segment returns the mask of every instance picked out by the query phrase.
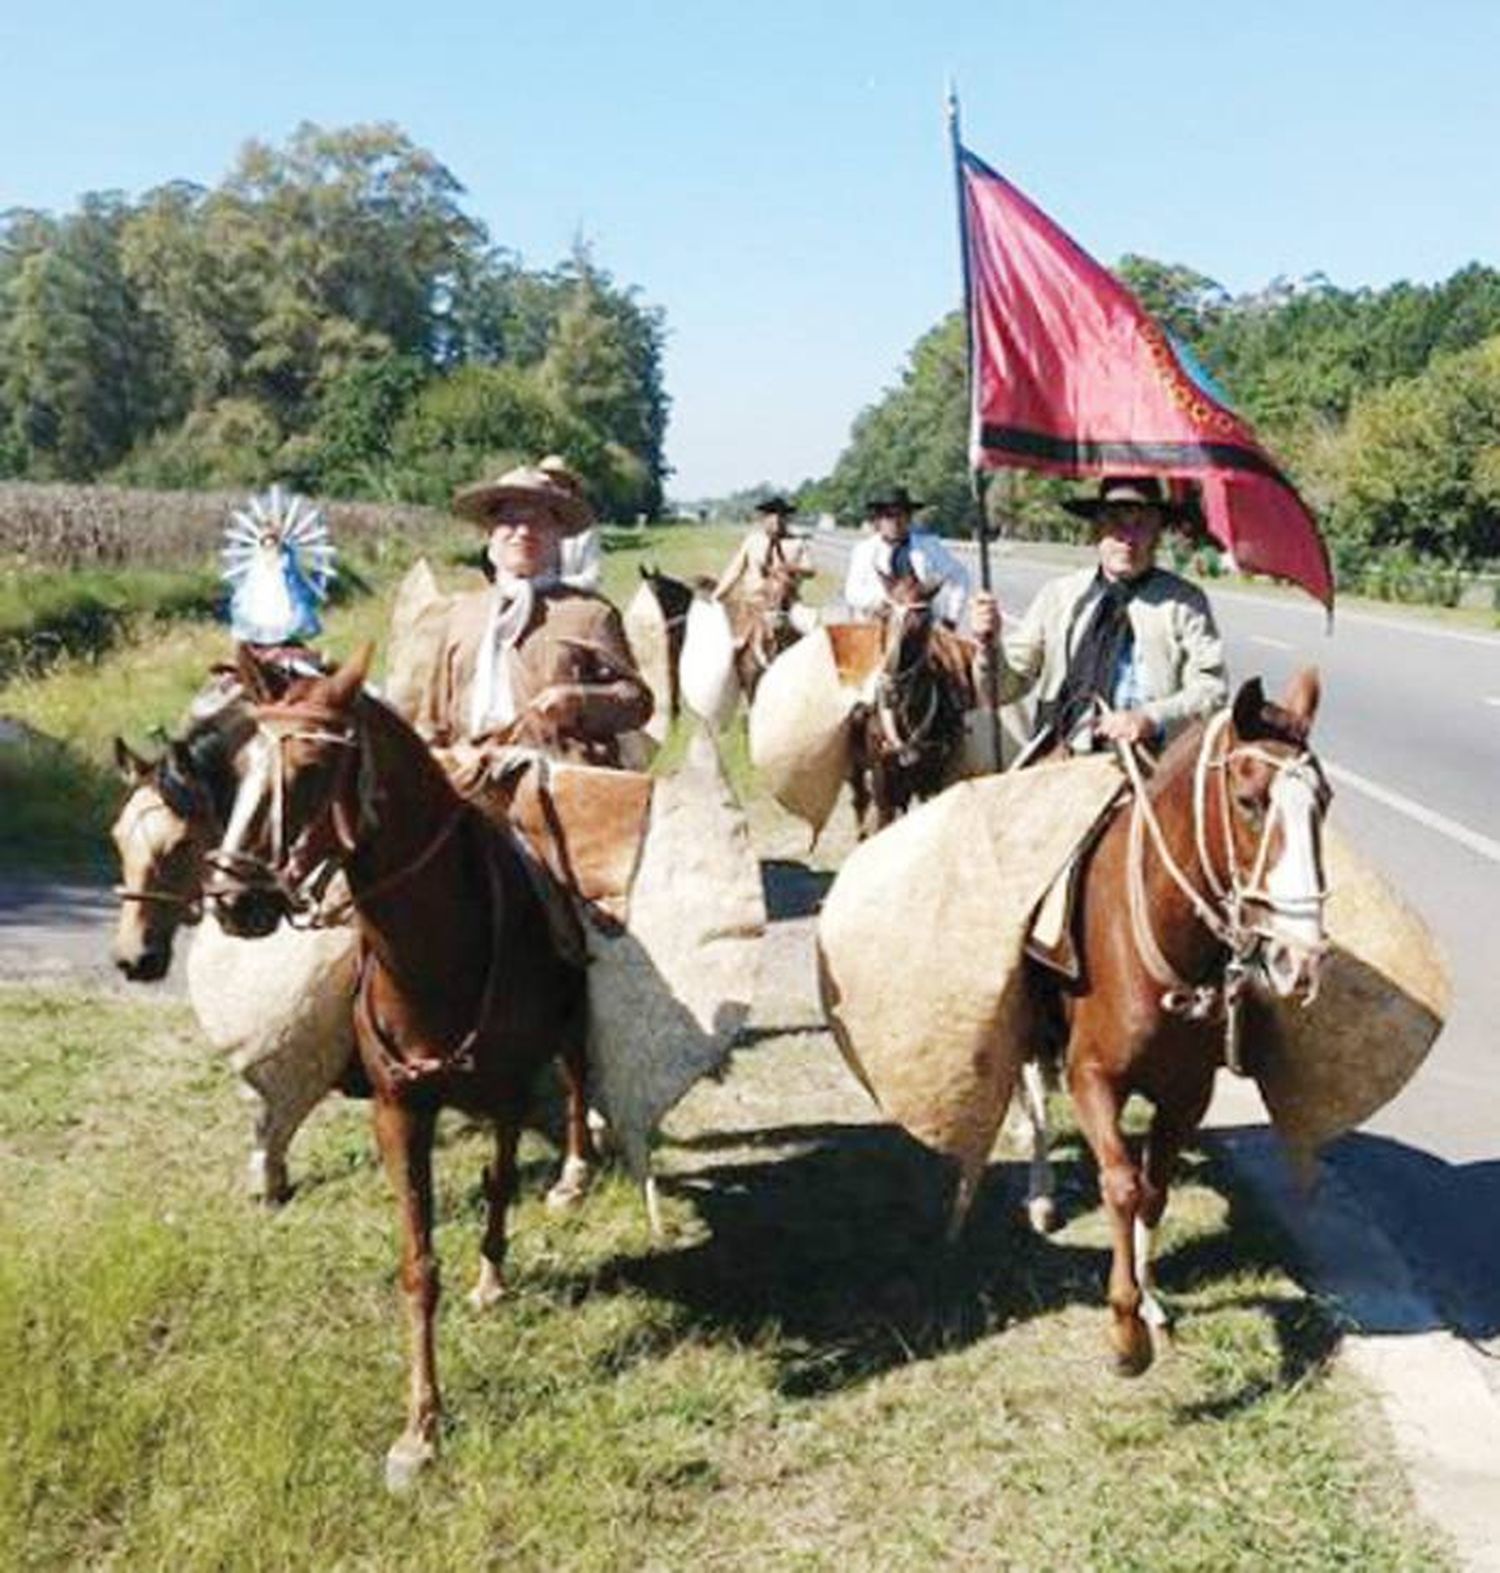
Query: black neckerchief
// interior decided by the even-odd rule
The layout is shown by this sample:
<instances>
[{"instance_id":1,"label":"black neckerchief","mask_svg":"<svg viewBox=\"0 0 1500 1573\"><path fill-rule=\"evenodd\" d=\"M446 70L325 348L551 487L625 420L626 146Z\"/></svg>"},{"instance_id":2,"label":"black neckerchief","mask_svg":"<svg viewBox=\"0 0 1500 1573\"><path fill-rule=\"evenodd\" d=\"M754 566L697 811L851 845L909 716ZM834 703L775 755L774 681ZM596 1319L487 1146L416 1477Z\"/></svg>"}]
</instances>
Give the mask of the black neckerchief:
<instances>
[{"instance_id":1,"label":"black neckerchief","mask_svg":"<svg viewBox=\"0 0 1500 1573\"><path fill-rule=\"evenodd\" d=\"M1129 604L1152 576L1153 568L1129 581L1107 579L1099 569L1089 591L1078 605L1074 620L1088 605L1093 608L1076 647L1070 654L1063 682L1054 700L1040 709L1039 721L1052 727L1057 738L1066 740L1089 718L1096 697L1111 706L1117 673L1133 649L1134 633L1128 614Z\"/></svg>"}]
</instances>

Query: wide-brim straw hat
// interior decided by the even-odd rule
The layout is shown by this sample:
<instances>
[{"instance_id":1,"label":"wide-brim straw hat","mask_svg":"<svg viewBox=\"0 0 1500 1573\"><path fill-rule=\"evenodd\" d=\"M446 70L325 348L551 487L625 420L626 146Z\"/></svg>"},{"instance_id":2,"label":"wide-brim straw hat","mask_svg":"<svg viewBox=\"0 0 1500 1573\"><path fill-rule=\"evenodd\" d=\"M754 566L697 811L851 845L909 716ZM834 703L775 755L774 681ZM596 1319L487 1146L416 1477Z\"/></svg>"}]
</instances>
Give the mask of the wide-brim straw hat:
<instances>
[{"instance_id":1,"label":"wide-brim straw hat","mask_svg":"<svg viewBox=\"0 0 1500 1573\"><path fill-rule=\"evenodd\" d=\"M581 484L561 459L550 457L535 465L516 467L492 481L478 483L461 489L453 495L452 510L456 515L486 526L493 525L495 508L504 501L524 501L539 505L549 516L559 534L574 535L586 530L594 521L594 514L582 491Z\"/></svg>"},{"instance_id":2,"label":"wide-brim straw hat","mask_svg":"<svg viewBox=\"0 0 1500 1573\"><path fill-rule=\"evenodd\" d=\"M1074 515L1096 522L1109 508L1132 505L1149 507L1158 511L1164 523L1188 519L1189 515L1168 496L1159 476L1107 476L1100 479L1097 496L1063 500L1062 506Z\"/></svg>"}]
</instances>

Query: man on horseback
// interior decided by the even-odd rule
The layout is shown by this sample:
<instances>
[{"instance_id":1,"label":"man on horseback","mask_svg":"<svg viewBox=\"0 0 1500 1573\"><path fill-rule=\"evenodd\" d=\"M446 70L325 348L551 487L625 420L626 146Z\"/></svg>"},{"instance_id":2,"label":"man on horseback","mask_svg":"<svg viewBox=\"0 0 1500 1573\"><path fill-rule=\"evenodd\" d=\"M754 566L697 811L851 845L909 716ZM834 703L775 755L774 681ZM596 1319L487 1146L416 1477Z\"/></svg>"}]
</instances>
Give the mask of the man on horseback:
<instances>
[{"instance_id":1,"label":"man on horseback","mask_svg":"<svg viewBox=\"0 0 1500 1573\"><path fill-rule=\"evenodd\" d=\"M1068 501L1063 506L1093 523L1097 552L1096 565L1061 577L1044 586L1019 622L998 641L1002 617L993 595L981 591L973 603L973 630L980 643L976 682L986 692L990 651L999 657L993 676L1001 703L1011 703L1036 688L1039 696L1033 750L1060 745L1077 754L1120 740L1159 748L1178 728L1223 706L1228 694L1223 646L1207 598L1200 589L1155 563L1161 531L1178 514L1155 477L1104 477L1096 497Z\"/></svg>"},{"instance_id":2,"label":"man on horseback","mask_svg":"<svg viewBox=\"0 0 1500 1573\"><path fill-rule=\"evenodd\" d=\"M631 654L618 613L602 595L570 585L563 577L563 542L588 529L593 517L577 478L561 459L549 458L456 493L453 511L489 530L487 555L495 574L494 585L462 597L454 604L441 648L416 710L417 727L435 741L446 743L502 732L512 741L583 763L619 766L621 736L640 727L651 716L652 698Z\"/></svg>"},{"instance_id":3,"label":"man on horseback","mask_svg":"<svg viewBox=\"0 0 1500 1573\"><path fill-rule=\"evenodd\" d=\"M969 572L935 533L912 529L914 514L925 505L911 496L905 486L897 486L866 504L875 533L856 545L851 553L844 591L844 601L854 615L866 617L883 616L891 605L888 582L913 577L925 588L934 591L933 610L939 620L954 629L961 621L970 590Z\"/></svg>"},{"instance_id":4,"label":"man on horseback","mask_svg":"<svg viewBox=\"0 0 1500 1573\"><path fill-rule=\"evenodd\" d=\"M757 524L745 537L717 581L713 593L714 599L723 601L735 593L750 601L762 595L774 574L786 575L797 585L815 574L806 541L790 534L789 521L797 511L794 504L778 494L755 505Z\"/></svg>"},{"instance_id":5,"label":"man on horseback","mask_svg":"<svg viewBox=\"0 0 1500 1573\"><path fill-rule=\"evenodd\" d=\"M801 582L815 574L806 541L790 534L787 521L796 511L794 504L777 495L756 505L759 524L744 539L712 590L712 599L724 605L733 640L734 662L745 699L752 700L760 678L771 662L816 622L810 611L800 605Z\"/></svg>"}]
</instances>

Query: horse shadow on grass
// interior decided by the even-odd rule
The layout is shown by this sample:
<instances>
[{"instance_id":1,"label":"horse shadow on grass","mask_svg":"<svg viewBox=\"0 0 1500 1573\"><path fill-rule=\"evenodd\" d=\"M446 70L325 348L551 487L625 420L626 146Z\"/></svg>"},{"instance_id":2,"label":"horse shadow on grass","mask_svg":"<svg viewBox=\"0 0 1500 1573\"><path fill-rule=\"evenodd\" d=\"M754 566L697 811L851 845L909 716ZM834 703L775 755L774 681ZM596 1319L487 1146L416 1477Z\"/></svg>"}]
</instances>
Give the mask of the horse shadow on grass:
<instances>
[{"instance_id":1,"label":"horse shadow on grass","mask_svg":"<svg viewBox=\"0 0 1500 1573\"><path fill-rule=\"evenodd\" d=\"M703 1237L643 1257L616 1257L591 1279L594 1291L634 1290L675 1303L706 1336L759 1345L773 1327L785 1352L777 1384L786 1397L822 1397L862 1383L886 1370L960 1349L1016 1324L1078 1304L1098 1311L1100 1360L1105 1360L1107 1248L1036 1237L1022 1223L1025 1164L994 1163L957 1243L943 1240L954 1177L946 1165L902 1133L886 1126L804 1125L729 1136L699 1136L683 1144L708 1160L702 1169L661 1180L663 1191L690 1199L707 1231ZM1238 1216L1236 1194L1211 1161L1193 1154L1182 1175L1226 1192L1231 1212L1228 1227L1163 1255L1158 1280L1166 1294L1185 1293L1248 1266L1280 1267L1283 1257L1273 1234ZM1305 1298L1268 1295L1255 1300L1271 1318L1281 1349L1279 1381L1291 1384L1327 1357L1339 1334L1333 1318ZM1076 1148L1055 1155L1059 1199L1067 1217L1098 1206L1093 1164ZM1259 1394L1250 1390L1220 1401L1223 1408L1252 1403Z\"/></svg>"}]
</instances>

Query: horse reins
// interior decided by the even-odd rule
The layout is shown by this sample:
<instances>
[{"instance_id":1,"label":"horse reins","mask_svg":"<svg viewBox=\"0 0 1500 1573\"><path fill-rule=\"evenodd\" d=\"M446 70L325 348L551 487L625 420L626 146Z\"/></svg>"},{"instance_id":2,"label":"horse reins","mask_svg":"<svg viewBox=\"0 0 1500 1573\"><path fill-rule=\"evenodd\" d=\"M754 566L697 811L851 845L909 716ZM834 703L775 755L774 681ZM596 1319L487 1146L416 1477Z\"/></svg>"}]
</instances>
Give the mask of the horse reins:
<instances>
[{"instance_id":1,"label":"horse reins","mask_svg":"<svg viewBox=\"0 0 1500 1573\"><path fill-rule=\"evenodd\" d=\"M183 913L181 921L189 927L198 923L203 916L203 897L201 892L196 896L187 896L177 892L144 887L138 889L118 882L111 888L119 901L181 908ZM145 805L139 809L130 827L133 835L141 821L151 813L166 813L191 825L190 814L183 812L167 798L162 789L163 783L159 781L155 783L157 791L162 793L163 801Z\"/></svg>"},{"instance_id":2,"label":"horse reins","mask_svg":"<svg viewBox=\"0 0 1500 1573\"><path fill-rule=\"evenodd\" d=\"M1201 871L1218 907L1204 897L1172 856L1157 814L1148 799L1145 780L1133 746L1120 740L1116 749L1134 791L1127 845L1127 895L1132 934L1140 960L1162 992L1159 1003L1166 1012L1196 1021L1208 1021L1222 1009L1225 1023L1225 1060L1232 1070L1242 1075L1239 1005L1250 974L1250 957L1257 943L1272 936L1267 925L1246 923L1244 908L1251 904L1268 907L1273 913L1302 917L1317 915L1327 897L1326 887L1306 898L1275 897L1264 885L1275 814L1266 815L1248 880L1242 879L1235 854L1228 779L1230 761L1246 756L1268 766L1277 777L1301 778L1311 786L1317 800L1326 806L1328 791L1315 757L1307 749L1281 756L1246 742L1215 753L1233 715L1227 708L1212 716L1206 726L1194 769L1193 810L1194 847ZM1144 868L1145 839L1148 834L1161 864L1202 925L1228 952L1220 985L1194 985L1180 975L1162 951L1151 923ZM1228 877L1220 879L1208 847L1208 779L1213 772L1219 775L1218 801Z\"/></svg>"}]
</instances>

